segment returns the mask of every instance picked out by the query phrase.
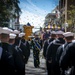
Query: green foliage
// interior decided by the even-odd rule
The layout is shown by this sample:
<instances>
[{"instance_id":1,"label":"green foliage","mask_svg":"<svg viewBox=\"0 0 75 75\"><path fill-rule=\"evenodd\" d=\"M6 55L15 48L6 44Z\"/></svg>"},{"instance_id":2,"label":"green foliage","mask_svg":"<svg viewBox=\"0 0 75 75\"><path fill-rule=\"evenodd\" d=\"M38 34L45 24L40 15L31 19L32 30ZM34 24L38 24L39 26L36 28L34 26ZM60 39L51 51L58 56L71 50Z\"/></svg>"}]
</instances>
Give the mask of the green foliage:
<instances>
[{"instance_id":1,"label":"green foliage","mask_svg":"<svg viewBox=\"0 0 75 75\"><path fill-rule=\"evenodd\" d=\"M68 10L69 18L73 20L75 17L75 6L73 5L71 5L70 8L70 10Z\"/></svg>"},{"instance_id":2,"label":"green foliage","mask_svg":"<svg viewBox=\"0 0 75 75\"><path fill-rule=\"evenodd\" d=\"M9 22L10 17L12 15L13 18L16 18L17 15L19 16L20 15L21 10L18 4L20 3L19 0L0 0L0 26L2 25L2 26L5 25L4 22ZM14 7L15 8L14 13L12 13ZM18 14L16 15L16 14Z\"/></svg>"},{"instance_id":3,"label":"green foliage","mask_svg":"<svg viewBox=\"0 0 75 75\"><path fill-rule=\"evenodd\" d=\"M75 6L74 5L70 5L70 10L68 10L68 16L69 14L68 19L68 20L70 24L69 26L69 30L73 31L73 29L75 26Z\"/></svg>"}]
</instances>

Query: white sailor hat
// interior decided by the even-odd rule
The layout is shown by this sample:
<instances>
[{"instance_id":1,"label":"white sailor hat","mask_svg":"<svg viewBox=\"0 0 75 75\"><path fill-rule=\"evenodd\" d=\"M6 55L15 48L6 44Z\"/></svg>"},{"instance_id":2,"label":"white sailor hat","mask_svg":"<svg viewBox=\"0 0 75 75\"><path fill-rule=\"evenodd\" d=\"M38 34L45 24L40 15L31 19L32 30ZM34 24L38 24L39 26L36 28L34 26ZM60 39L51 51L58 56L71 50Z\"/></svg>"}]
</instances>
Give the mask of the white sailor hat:
<instances>
[{"instance_id":1,"label":"white sailor hat","mask_svg":"<svg viewBox=\"0 0 75 75\"><path fill-rule=\"evenodd\" d=\"M75 38L74 40L71 41L74 42L75 42Z\"/></svg>"},{"instance_id":2,"label":"white sailor hat","mask_svg":"<svg viewBox=\"0 0 75 75\"><path fill-rule=\"evenodd\" d=\"M56 32L57 35L62 34L62 36L64 32L60 30Z\"/></svg>"},{"instance_id":3,"label":"white sailor hat","mask_svg":"<svg viewBox=\"0 0 75 75\"><path fill-rule=\"evenodd\" d=\"M12 32L8 29L10 28L4 27L2 29L2 33L6 34L10 34Z\"/></svg>"},{"instance_id":4,"label":"white sailor hat","mask_svg":"<svg viewBox=\"0 0 75 75\"><path fill-rule=\"evenodd\" d=\"M21 32L17 30L12 31L16 34L19 34Z\"/></svg>"},{"instance_id":5,"label":"white sailor hat","mask_svg":"<svg viewBox=\"0 0 75 75\"><path fill-rule=\"evenodd\" d=\"M51 31L51 34L56 34L56 32L55 31Z\"/></svg>"},{"instance_id":6,"label":"white sailor hat","mask_svg":"<svg viewBox=\"0 0 75 75\"><path fill-rule=\"evenodd\" d=\"M10 33L9 36L10 39L15 39L16 35L17 34Z\"/></svg>"},{"instance_id":7,"label":"white sailor hat","mask_svg":"<svg viewBox=\"0 0 75 75\"><path fill-rule=\"evenodd\" d=\"M66 32L62 35L64 35L64 37L74 36L75 35L71 32Z\"/></svg>"},{"instance_id":8,"label":"white sailor hat","mask_svg":"<svg viewBox=\"0 0 75 75\"><path fill-rule=\"evenodd\" d=\"M26 34L24 33L23 32L19 34L19 37L22 37Z\"/></svg>"},{"instance_id":9,"label":"white sailor hat","mask_svg":"<svg viewBox=\"0 0 75 75\"><path fill-rule=\"evenodd\" d=\"M3 29L8 29L8 27L3 27Z\"/></svg>"},{"instance_id":10,"label":"white sailor hat","mask_svg":"<svg viewBox=\"0 0 75 75\"><path fill-rule=\"evenodd\" d=\"M15 32L11 29L8 30L12 33L13 33Z\"/></svg>"},{"instance_id":11,"label":"white sailor hat","mask_svg":"<svg viewBox=\"0 0 75 75\"><path fill-rule=\"evenodd\" d=\"M3 27L3 29L8 29L12 34L13 32L13 30L7 27Z\"/></svg>"},{"instance_id":12,"label":"white sailor hat","mask_svg":"<svg viewBox=\"0 0 75 75\"><path fill-rule=\"evenodd\" d=\"M0 35L2 32L2 28L0 26Z\"/></svg>"}]
</instances>

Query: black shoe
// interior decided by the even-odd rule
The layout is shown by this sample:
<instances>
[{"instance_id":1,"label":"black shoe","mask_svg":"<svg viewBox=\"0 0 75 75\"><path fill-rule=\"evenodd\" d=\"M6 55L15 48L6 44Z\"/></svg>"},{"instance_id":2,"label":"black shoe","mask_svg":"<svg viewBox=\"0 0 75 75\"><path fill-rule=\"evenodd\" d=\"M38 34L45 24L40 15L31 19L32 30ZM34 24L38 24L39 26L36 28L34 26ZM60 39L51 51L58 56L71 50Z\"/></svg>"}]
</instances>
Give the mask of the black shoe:
<instances>
[{"instance_id":1,"label":"black shoe","mask_svg":"<svg viewBox=\"0 0 75 75\"><path fill-rule=\"evenodd\" d=\"M35 68L39 68L39 66L35 66Z\"/></svg>"}]
</instances>

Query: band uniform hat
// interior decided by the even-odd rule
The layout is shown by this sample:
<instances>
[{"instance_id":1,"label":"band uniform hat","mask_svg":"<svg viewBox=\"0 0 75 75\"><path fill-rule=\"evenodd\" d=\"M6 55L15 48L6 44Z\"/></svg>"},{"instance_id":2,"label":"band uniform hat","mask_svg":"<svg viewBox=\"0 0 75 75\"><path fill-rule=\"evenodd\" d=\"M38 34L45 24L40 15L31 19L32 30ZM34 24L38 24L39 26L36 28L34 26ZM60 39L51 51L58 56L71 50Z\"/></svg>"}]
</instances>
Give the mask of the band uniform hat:
<instances>
[{"instance_id":1,"label":"band uniform hat","mask_svg":"<svg viewBox=\"0 0 75 75\"><path fill-rule=\"evenodd\" d=\"M74 33L70 32L66 32L62 34L65 36L63 37L67 37L74 36Z\"/></svg>"}]
</instances>

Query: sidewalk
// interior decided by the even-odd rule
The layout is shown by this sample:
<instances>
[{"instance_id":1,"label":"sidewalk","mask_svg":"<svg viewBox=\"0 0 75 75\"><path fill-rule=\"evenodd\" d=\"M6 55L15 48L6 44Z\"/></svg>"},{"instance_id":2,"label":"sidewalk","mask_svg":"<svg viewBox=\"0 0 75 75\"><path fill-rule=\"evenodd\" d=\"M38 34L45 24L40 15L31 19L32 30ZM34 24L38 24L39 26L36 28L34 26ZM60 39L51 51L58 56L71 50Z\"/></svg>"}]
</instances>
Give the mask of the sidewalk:
<instances>
[{"instance_id":1,"label":"sidewalk","mask_svg":"<svg viewBox=\"0 0 75 75\"><path fill-rule=\"evenodd\" d=\"M39 68L35 68L33 63L33 52L31 51L31 54L27 65L26 65L26 75L47 75L47 72L46 71L45 59L41 57L41 55L40 55L40 67ZM42 53L41 53L42 54Z\"/></svg>"}]
</instances>

